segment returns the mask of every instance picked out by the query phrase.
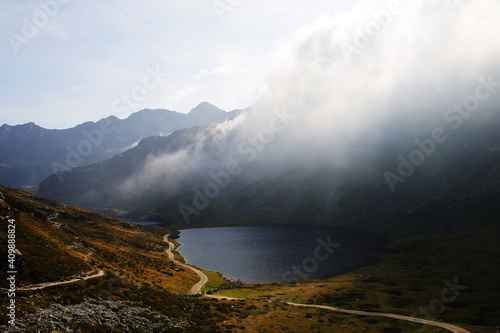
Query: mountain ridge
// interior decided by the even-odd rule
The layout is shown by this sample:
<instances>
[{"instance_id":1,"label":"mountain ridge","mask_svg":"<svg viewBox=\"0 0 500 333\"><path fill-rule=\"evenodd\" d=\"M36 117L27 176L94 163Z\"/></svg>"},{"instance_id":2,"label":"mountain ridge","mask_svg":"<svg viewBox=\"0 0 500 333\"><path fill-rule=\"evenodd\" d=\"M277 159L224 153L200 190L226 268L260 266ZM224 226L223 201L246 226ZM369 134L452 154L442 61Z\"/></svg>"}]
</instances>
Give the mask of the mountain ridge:
<instances>
[{"instance_id":1,"label":"mountain ridge","mask_svg":"<svg viewBox=\"0 0 500 333\"><path fill-rule=\"evenodd\" d=\"M145 109L135 112L125 119L120 119L114 116L101 119L95 122L89 121L67 129L46 129L32 122L12 126L5 124L0 127L0 183L5 185L19 188L26 185L37 186L39 182L52 173L79 165L93 164L122 152L134 145L144 138L155 135L167 135L179 129L202 125L207 125L220 122L238 115L240 110L227 112L205 102L192 109L189 115L164 109Z\"/></svg>"},{"instance_id":2,"label":"mountain ridge","mask_svg":"<svg viewBox=\"0 0 500 333\"><path fill-rule=\"evenodd\" d=\"M279 138L262 150L255 161L238 160L238 165L246 172L227 178L220 164L231 156L227 143L217 143L217 129L226 124L180 130L167 137L145 139L137 147L98 164L75 168L62 175L65 181L60 183L55 175L48 176L40 185L38 195L119 217L163 221L168 224L210 225L229 221L233 223L350 224L355 223L378 224L413 216L419 221L429 213L425 209L432 209L442 216L443 208L452 207L454 211L463 211L462 207L469 201L478 208L483 197L486 203L492 201L499 192L498 181L495 177L498 171L500 133L496 127L498 119L478 128L464 126L461 133L436 149L435 153L393 192L383 175L386 170L397 171L398 152L413 150L413 137L393 143L390 147L383 145L372 152L376 159L363 150L352 157L351 168L333 167L327 162L312 166L306 161L276 159L276 151L283 145ZM206 186L210 186L215 195L206 192ZM190 171L185 174L180 173L179 168ZM157 160L153 167L147 163ZM294 152L300 155L299 147ZM213 184L220 184L217 190ZM495 215L488 209L488 215Z\"/></svg>"}]
</instances>

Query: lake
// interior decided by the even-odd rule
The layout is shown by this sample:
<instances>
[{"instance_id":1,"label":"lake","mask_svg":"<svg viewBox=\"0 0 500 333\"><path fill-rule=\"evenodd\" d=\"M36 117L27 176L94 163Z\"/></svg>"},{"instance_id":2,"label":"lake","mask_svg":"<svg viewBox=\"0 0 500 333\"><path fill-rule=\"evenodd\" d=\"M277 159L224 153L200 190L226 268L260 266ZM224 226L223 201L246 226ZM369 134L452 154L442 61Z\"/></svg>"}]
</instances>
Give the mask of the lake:
<instances>
[{"instance_id":1,"label":"lake","mask_svg":"<svg viewBox=\"0 0 500 333\"><path fill-rule=\"evenodd\" d=\"M233 280L240 280L246 283L266 283L308 279L338 275L372 262L377 256L386 252L384 239L368 233L344 228L313 226L254 226L252 227L218 227L181 230L178 241L181 245L178 250L188 263L204 269L218 272Z\"/></svg>"},{"instance_id":2,"label":"lake","mask_svg":"<svg viewBox=\"0 0 500 333\"><path fill-rule=\"evenodd\" d=\"M148 226L161 225L162 223L163 222L149 221L142 221L131 219L121 219L122 222L131 223L137 225Z\"/></svg>"}]
</instances>

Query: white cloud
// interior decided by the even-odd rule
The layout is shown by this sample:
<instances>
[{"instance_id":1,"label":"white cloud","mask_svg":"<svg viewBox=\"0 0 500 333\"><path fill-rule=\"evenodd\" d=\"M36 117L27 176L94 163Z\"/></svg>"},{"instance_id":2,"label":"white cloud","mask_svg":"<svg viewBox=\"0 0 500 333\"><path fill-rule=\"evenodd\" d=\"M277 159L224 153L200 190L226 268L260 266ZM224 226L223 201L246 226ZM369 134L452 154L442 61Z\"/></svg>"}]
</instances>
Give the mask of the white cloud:
<instances>
[{"instance_id":1,"label":"white cloud","mask_svg":"<svg viewBox=\"0 0 500 333\"><path fill-rule=\"evenodd\" d=\"M185 100L198 91L197 87L193 85L190 84L185 86L180 89L176 90L173 94L165 96L164 98L166 101L165 105L167 109L174 110L178 110Z\"/></svg>"},{"instance_id":2,"label":"white cloud","mask_svg":"<svg viewBox=\"0 0 500 333\"><path fill-rule=\"evenodd\" d=\"M6 32L21 30L24 17L30 17L38 7L38 3L24 0L2 3L0 26L5 40L0 47L4 68L0 85L0 99L17 113L8 117L11 124L29 119L46 126L49 122L59 128L74 126L84 117L88 120L96 120L110 115L109 103L138 83L144 68L158 64L170 73L176 82L168 96L153 93L144 104L172 108L177 104L183 113L204 100L229 110L248 106L256 100L257 92L271 85L262 79L267 58L278 45L290 37L297 28L325 13L334 16L335 12L342 12L336 22L343 28L349 28L354 16L348 13L350 8L361 1L348 2L337 0L313 3L296 0L256 1L242 3L221 22L210 1L196 0L187 2L155 0L146 3L109 1L105 4L70 1L33 41L22 46L20 55L15 55L5 42ZM457 17L456 27L470 43L466 48L459 42L454 46L457 54L462 54L472 63L482 63L480 57L488 51L488 42L497 28L494 23L479 19L478 13L496 6L488 1L479 3L473 8ZM417 15L406 15L406 23L397 23L400 30L392 29L402 46L397 55L387 54L377 66L384 67L386 63L407 68L405 61L411 62L408 56L414 53L410 44L414 39L405 40L414 34L429 39L435 31L410 24L421 17ZM77 106L73 107L59 103L50 104L34 97L19 99L19 88L28 96L53 95L70 96L68 100L76 100ZM443 10L440 17L431 16L421 24L437 26L436 34L452 34L453 31L439 31L440 20L447 22L453 11ZM281 59L281 63L269 65L271 76L288 63L293 68L296 58L289 53ZM330 33L326 36L318 36L310 40L313 44L301 44L305 51L310 46L321 48L324 40L332 38ZM299 68L310 72L326 70L317 60ZM318 24L297 31L297 36L307 38L309 29L318 29ZM331 62L334 48L329 54L317 54ZM449 67L457 60L447 53L440 57L450 57ZM71 87L85 87L77 96ZM327 31L329 22L322 18L323 30ZM440 2L425 9L432 12ZM488 30L485 34L477 35L477 31ZM411 8L413 2L403 5ZM58 117L63 111L66 117ZM352 29L346 32L352 36ZM367 3L379 3L375 0ZM436 43L435 48L442 46Z\"/></svg>"},{"instance_id":3,"label":"white cloud","mask_svg":"<svg viewBox=\"0 0 500 333\"><path fill-rule=\"evenodd\" d=\"M417 2L404 3L404 10L395 15L376 36L371 37L348 62L340 44L332 43L331 35L339 29L338 18L324 16L317 21L299 29L287 47L275 54L270 64L266 94L254 105L253 110L237 121L220 125L213 130L221 130L218 140L223 143L216 153L212 151L208 154L198 147L211 144L211 136L201 136L187 157L197 173L205 161L216 154L221 163L228 160L242 158L236 150L240 142L250 141L269 125L274 111L286 109L297 117L261 155L273 156L266 163L266 168L281 167L291 161L313 166L326 161L333 168L351 166L371 168L352 164L352 159L360 155L370 156L381 147L381 142L391 142L402 135L411 141L429 133L432 129L446 125L442 117L446 110L472 93L477 85L479 77L493 77L495 82L500 82L500 49L495 30L500 12L500 4L495 0L485 0L481 3L452 0L445 0L438 3L433 0L421 0ZM343 18L341 27L354 45L358 29L362 29L374 19L371 13L374 7L359 9L347 19ZM493 95L481 103L482 112L476 112L475 121L489 120L487 110L500 106L500 95ZM386 10L384 3L374 10ZM191 170L186 167L183 171L188 177ZM251 176L252 171L241 176Z\"/></svg>"},{"instance_id":4,"label":"white cloud","mask_svg":"<svg viewBox=\"0 0 500 333\"><path fill-rule=\"evenodd\" d=\"M200 71L195 75L195 79L199 80L200 79L204 76L208 76L212 75L217 76L228 77L232 75L237 70L234 65L229 64L225 64L225 65L214 68L210 70L203 69Z\"/></svg>"}]
</instances>

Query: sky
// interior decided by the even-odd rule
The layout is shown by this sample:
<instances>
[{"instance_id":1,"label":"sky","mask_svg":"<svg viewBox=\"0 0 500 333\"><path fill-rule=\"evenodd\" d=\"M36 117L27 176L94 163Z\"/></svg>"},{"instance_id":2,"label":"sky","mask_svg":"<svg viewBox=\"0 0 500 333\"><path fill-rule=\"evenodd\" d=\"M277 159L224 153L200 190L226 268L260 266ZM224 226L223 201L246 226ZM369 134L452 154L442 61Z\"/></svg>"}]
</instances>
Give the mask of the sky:
<instances>
[{"instance_id":1,"label":"sky","mask_svg":"<svg viewBox=\"0 0 500 333\"><path fill-rule=\"evenodd\" d=\"M324 16L337 16L350 11L359 1L347 1L251 0L149 0L145 2L109 0L100 1L54 0L29 1L23 0L11 1L1 0L0 5L0 124L6 123L12 125L34 122L42 127L58 129L68 128L87 121L94 121L113 115L122 119L143 108L161 108L186 113L205 100L227 111L249 107L258 101L266 89L271 58L304 26Z\"/></svg>"}]
</instances>

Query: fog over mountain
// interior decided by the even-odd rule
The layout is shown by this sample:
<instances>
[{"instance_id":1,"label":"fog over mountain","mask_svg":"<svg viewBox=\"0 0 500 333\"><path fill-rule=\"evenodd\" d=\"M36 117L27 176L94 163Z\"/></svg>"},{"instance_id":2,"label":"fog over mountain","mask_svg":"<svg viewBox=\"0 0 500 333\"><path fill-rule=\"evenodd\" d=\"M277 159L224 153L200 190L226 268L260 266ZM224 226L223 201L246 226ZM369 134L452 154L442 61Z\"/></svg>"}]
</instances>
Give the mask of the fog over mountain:
<instances>
[{"instance_id":1,"label":"fog over mountain","mask_svg":"<svg viewBox=\"0 0 500 333\"><path fill-rule=\"evenodd\" d=\"M323 219L330 219L336 211L349 207L342 216L366 207L375 207L374 201L383 196L377 204L385 214L403 198L416 197L415 203L439 198L440 188L449 188L443 198L452 198L456 194L450 188L467 190L475 195L498 192L497 170L499 157L497 149L500 102L500 47L496 35L500 4L493 0L478 2L453 0L439 1L424 0L406 3L390 2L374 8L364 8L334 17L325 16L297 31L290 42L277 51L270 62L267 85L259 102L234 119L216 125L177 132L167 138L146 140L127 153L89 168L90 174L76 167L61 184L52 175L41 184L39 194L98 210L112 209L145 218L161 218L182 224L197 218L210 218L223 213L234 219L242 218L245 212L257 212L274 216L277 212L299 218L292 207L295 203L308 213L319 210ZM134 164L117 173L106 187L92 187L112 165L122 165L119 158L135 160ZM475 177L479 171L484 177L481 190L464 187L463 177ZM422 180L432 184L425 194L415 191ZM471 174L471 164L484 167ZM240 203L244 198L252 204ZM316 202L309 207L308 199Z\"/></svg>"},{"instance_id":2,"label":"fog over mountain","mask_svg":"<svg viewBox=\"0 0 500 333\"><path fill-rule=\"evenodd\" d=\"M111 157L130 148L138 143L141 139L154 135L167 135L179 129L200 125L207 125L219 122L236 116L240 110L228 112L223 111L215 106L205 102L200 104L188 114L184 114L173 111L161 109L145 109L134 113L126 119L122 119L112 116L96 122L90 121L72 128L61 130L46 129L32 123L22 125L10 126L6 124L0 127L0 182L8 186L21 187L28 185L35 186L51 173L58 173L62 170L81 165L92 164Z\"/></svg>"}]
</instances>

